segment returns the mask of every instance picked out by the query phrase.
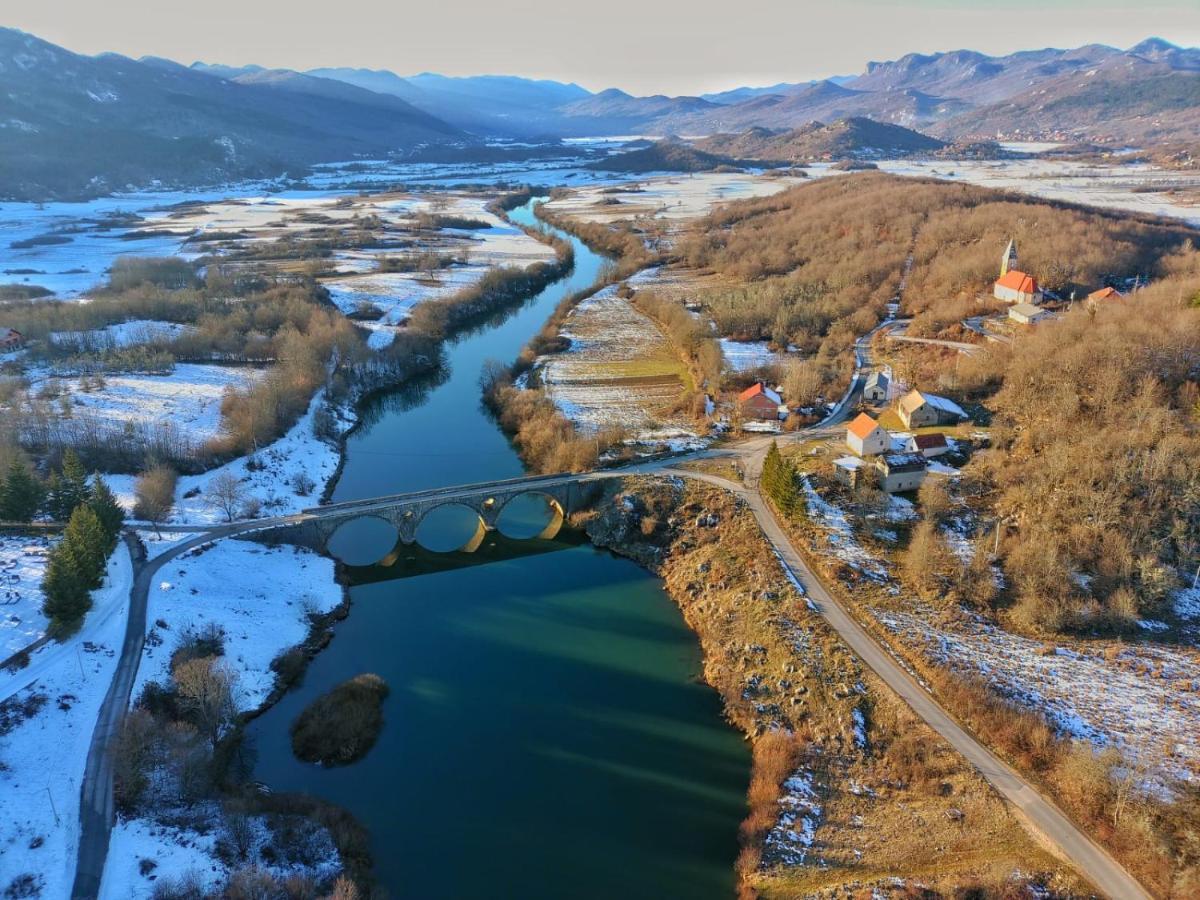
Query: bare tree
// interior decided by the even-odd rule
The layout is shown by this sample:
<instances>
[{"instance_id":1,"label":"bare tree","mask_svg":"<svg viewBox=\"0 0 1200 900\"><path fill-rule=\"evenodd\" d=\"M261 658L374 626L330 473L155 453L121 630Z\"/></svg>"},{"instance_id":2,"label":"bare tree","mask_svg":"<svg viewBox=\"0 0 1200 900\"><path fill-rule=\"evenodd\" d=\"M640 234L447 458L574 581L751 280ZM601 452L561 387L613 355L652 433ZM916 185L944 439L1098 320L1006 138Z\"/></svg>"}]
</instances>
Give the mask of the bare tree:
<instances>
[{"instance_id":1,"label":"bare tree","mask_svg":"<svg viewBox=\"0 0 1200 900\"><path fill-rule=\"evenodd\" d=\"M240 479L230 472L226 471L219 474L210 481L206 494L208 504L223 513L227 522L232 522L242 510L247 496L245 488Z\"/></svg>"},{"instance_id":2,"label":"bare tree","mask_svg":"<svg viewBox=\"0 0 1200 900\"><path fill-rule=\"evenodd\" d=\"M165 465L157 464L151 466L138 477L135 486L135 497L134 516L149 522L158 530L160 523L168 516L174 503L174 499L177 476L173 469Z\"/></svg>"},{"instance_id":3,"label":"bare tree","mask_svg":"<svg viewBox=\"0 0 1200 900\"><path fill-rule=\"evenodd\" d=\"M183 708L214 749L227 725L231 723L236 713L235 695L236 675L231 668L216 657L209 656L188 660L178 665L172 674Z\"/></svg>"}]
</instances>

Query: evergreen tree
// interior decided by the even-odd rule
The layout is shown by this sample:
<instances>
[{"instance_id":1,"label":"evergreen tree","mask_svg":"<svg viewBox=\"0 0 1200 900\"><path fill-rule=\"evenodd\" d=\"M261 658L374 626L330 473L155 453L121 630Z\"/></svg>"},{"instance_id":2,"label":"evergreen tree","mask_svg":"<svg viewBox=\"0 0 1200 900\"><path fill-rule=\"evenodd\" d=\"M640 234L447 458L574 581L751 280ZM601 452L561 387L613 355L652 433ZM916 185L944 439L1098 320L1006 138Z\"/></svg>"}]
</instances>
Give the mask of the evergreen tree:
<instances>
[{"instance_id":1,"label":"evergreen tree","mask_svg":"<svg viewBox=\"0 0 1200 900\"><path fill-rule=\"evenodd\" d=\"M120 531L124 523L125 513L108 486L97 472L93 477L89 505L99 520L108 538L106 549L109 553L115 548Z\"/></svg>"},{"instance_id":2,"label":"evergreen tree","mask_svg":"<svg viewBox=\"0 0 1200 900\"><path fill-rule=\"evenodd\" d=\"M762 490L783 514L792 517L800 508L800 499L797 484L797 473L794 465L782 457L775 442L772 443L765 458L761 477Z\"/></svg>"},{"instance_id":3,"label":"evergreen tree","mask_svg":"<svg viewBox=\"0 0 1200 900\"><path fill-rule=\"evenodd\" d=\"M64 455L61 471L52 474L49 483L47 506L52 517L58 521L68 521L76 507L89 501L90 495L87 475L76 453L72 450L67 450Z\"/></svg>"},{"instance_id":4,"label":"evergreen tree","mask_svg":"<svg viewBox=\"0 0 1200 900\"><path fill-rule=\"evenodd\" d=\"M78 577L88 590L100 587L105 571L110 539L95 512L85 504L77 507L72 514L65 531L62 544L68 557L74 562Z\"/></svg>"},{"instance_id":5,"label":"evergreen tree","mask_svg":"<svg viewBox=\"0 0 1200 900\"><path fill-rule=\"evenodd\" d=\"M44 594L43 613L54 623L72 623L82 617L90 607L91 601L88 589L79 575L76 564L64 540L51 551L42 585Z\"/></svg>"},{"instance_id":6,"label":"evergreen tree","mask_svg":"<svg viewBox=\"0 0 1200 900\"><path fill-rule=\"evenodd\" d=\"M3 481L0 484L0 520L22 522L30 522L41 505L44 495L43 486L21 461L13 460Z\"/></svg>"}]
</instances>

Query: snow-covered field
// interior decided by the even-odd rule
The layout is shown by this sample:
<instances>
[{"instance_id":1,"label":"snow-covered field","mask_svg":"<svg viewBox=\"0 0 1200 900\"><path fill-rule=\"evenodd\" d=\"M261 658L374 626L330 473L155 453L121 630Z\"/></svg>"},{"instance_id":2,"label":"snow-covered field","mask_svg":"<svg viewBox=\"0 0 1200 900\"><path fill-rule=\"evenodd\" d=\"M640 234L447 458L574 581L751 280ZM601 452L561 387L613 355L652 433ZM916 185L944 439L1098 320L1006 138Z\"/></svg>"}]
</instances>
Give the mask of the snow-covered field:
<instances>
[{"instance_id":1,"label":"snow-covered field","mask_svg":"<svg viewBox=\"0 0 1200 900\"><path fill-rule=\"evenodd\" d=\"M31 393L36 395L48 381L54 381L59 389L68 394L73 416L93 422L102 432L119 434L127 427L150 430L169 427L185 442L198 446L219 434L221 401L227 389L247 387L260 377L261 371L254 368L197 364L177 364L169 375L105 375L102 386L97 387L94 379L71 378L40 378L31 382Z\"/></svg>"},{"instance_id":2,"label":"snow-covered field","mask_svg":"<svg viewBox=\"0 0 1200 900\"><path fill-rule=\"evenodd\" d=\"M195 523L210 524L224 521L226 515L210 500L209 487L215 477L231 472L241 483L246 501L257 501L263 516L284 515L317 505L322 491L339 467L339 447L318 437L314 432L314 418L325 397L320 390L311 402L308 410L283 437L260 450L251 457L243 457L199 475L185 476L178 480L175 506L167 522L177 524ZM106 474L105 479L125 508L131 510L134 502L135 476ZM345 432L354 420L344 411L340 411L339 429Z\"/></svg>"},{"instance_id":3,"label":"snow-covered field","mask_svg":"<svg viewBox=\"0 0 1200 900\"><path fill-rule=\"evenodd\" d=\"M798 354L771 351L766 341L736 341L723 337L719 341L726 367L734 372L744 372L763 367L786 363L800 358Z\"/></svg>"},{"instance_id":4,"label":"snow-covered field","mask_svg":"<svg viewBox=\"0 0 1200 900\"><path fill-rule=\"evenodd\" d=\"M202 632L211 625L225 633L224 656L238 674L238 709L253 710L264 702L275 682L269 663L284 650L302 642L308 632L310 615L328 612L341 602L343 592L334 577L334 561L302 548L290 546L270 547L247 541L225 540L188 552L162 569L150 591L147 619L151 626L133 693L135 699L147 683L168 681L170 657L184 634Z\"/></svg>"},{"instance_id":5,"label":"snow-covered field","mask_svg":"<svg viewBox=\"0 0 1200 900\"><path fill-rule=\"evenodd\" d=\"M666 412L684 390L682 365L673 347L657 326L611 286L580 303L567 317L561 333L572 342L566 352L547 355L540 360L541 376L548 395L564 414L582 430L594 432L610 427L626 428L634 438L651 440L696 438L680 416Z\"/></svg>"},{"instance_id":6,"label":"snow-covered field","mask_svg":"<svg viewBox=\"0 0 1200 900\"><path fill-rule=\"evenodd\" d=\"M895 174L963 181L983 186L1017 191L1042 198L1094 205L1129 212L1150 214L1182 219L1194 225L1200 225L1200 207L1191 207L1172 202L1171 196L1163 192L1134 192L1138 187L1186 185L1193 189L1200 188L1200 175L1161 169L1147 165L1102 166L1078 162L1031 159L1000 161L926 161L908 160L879 162L880 169ZM814 176L829 171L821 166L814 166L811 171Z\"/></svg>"},{"instance_id":7,"label":"snow-covered field","mask_svg":"<svg viewBox=\"0 0 1200 900\"><path fill-rule=\"evenodd\" d=\"M0 658L4 658L20 650L44 635L47 621L41 610L44 597L40 585L45 571L47 556L51 543L48 539L39 537L0 535Z\"/></svg>"},{"instance_id":8,"label":"snow-covered field","mask_svg":"<svg viewBox=\"0 0 1200 900\"><path fill-rule=\"evenodd\" d=\"M0 709L0 891L25 877L39 892L6 892L5 897L69 897L74 874L79 830L80 793L88 750L100 706L109 687L124 635L127 603L132 583L132 564L123 543L111 558L105 585L93 595L94 608L83 625L88 634L60 647L71 652L44 650L30 667L15 676L25 679L34 674L34 680L9 697ZM17 711L19 706L34 714L26 716Z\"/></svg>"},{"instance_id":9,"label":"snow-covered field","mask_svg":"<svg viewBox=\"0 0 1200 900\"><path fill-rule=\"evenodd\" d=\"M548 210L585 221L608 223L646 215L672 220L695 218L706 214L719 204L735 200L767 196L804 182L804 178L772 177L739 173L699 173L690 175L665 175L646 178L626 185L631 190L614 194L599 185L583 188L572 196L550 201L545 205ZM620 201L614 204L603 202L612 199Z\"/></svg>"},{"instance_id":10,"label":"snow-covered field","mask_svg":"<svg viewBox=\"0 0 1200 900\"><path fill-rule=\"evenodd\" d=\"M490 227L473 231L442 229L431 251L466 255L467 263L426 274L417 272L389 273L375 271L377 264L375 252L351 251L340 254L337 259L339 270L353 273L322 281L334 303L344 312L353 312L360 303L371 303L384 311L383 324L397 324L419 303L450 295L477 282L491 268L509 266L524 268L539 262L549 262L555 258L553 248L535 239L486 210L486 198L455 197L440 209L441 213L487 222ZM429 201L405 203L401 210L406 214L431 211Z\"/></svg>"},{"instance_id":11,"label":"snow-covered field","mask_svg":"<svg viewBox=\"0 0 1200 900\"><path fill-rule=\"evenodd\" d=\"M223 658L236 674L235 702L239 711L255 710L265 702L276 681L269 664L282 652L301 643L309 633L311 615L327 613L342 602L342 588L335 580L334 561L303 548L288 546L270 547L247 541L228 539L199 547L163 566L149 592L147 617L150 627L133 690L135 700L149 682L169 682L171 654L187 636L219 632L223 639ZM170 808L160 809L165 819L145 818L122 819L115 825L100 896L108 899L152 897L156 879L192 875L208 889L215 889L230 873L228 865L221 861L217 846L227 825L217 803L205 802L188 807L181 822ZM305 835L303 848L289 843L287 860L274 853L270 872L280 876L296 871L326 879L339 871L338 855L325 829L315 828ZM255 849L278 841L266 819L250 819ZM248 858L257 859L261 852L252 848ZM166 546L178 539L174 537L157 543ZM143 859L154 864L145 870Z\"/></svg>"},{"instance_id":12,"label":"snow-covered field","mask_svg":"<svg viewBox=\"0 0 1200 900\"><path fill-rule=\"evenodd\" d=\"M1200 655L1185 649L1143 644L1119 646L1107 656L1102 651L1060 646L1046 653L1041 642L1015 635L966 616L959 625L943 625L933 611L915 606L913 612L873 609L872 613L889 630L922 649L933 660L954 670L984 677L1001 692L1042 713L1063 733L1101 746L1115 745L1137 764L1147 766L1151 776L1200 780Z\"/></svg>"},{"instance_id":13,"label":"snow-covered field","mask_svg":"<svg viewBox=\"0 0 1200 900\"><path fill-rule=\"evenodd\" d=\"M91 350L120 349L139 345L169 343L187 332L188 326L177 323L154 320L132 320L122 323L109 325L104 328L85 332L56 332L50 335L51 342L60 346L71 345Z\"/></svg>"}]
</instances>

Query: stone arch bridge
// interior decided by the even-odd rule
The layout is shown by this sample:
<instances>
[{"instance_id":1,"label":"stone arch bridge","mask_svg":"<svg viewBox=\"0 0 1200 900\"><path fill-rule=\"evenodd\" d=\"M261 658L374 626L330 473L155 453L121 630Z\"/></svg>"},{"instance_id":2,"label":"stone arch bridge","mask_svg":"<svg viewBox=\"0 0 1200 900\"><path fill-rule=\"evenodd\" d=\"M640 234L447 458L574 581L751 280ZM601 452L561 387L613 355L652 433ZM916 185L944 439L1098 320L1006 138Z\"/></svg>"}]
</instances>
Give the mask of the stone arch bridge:
<instances>
[{"instance_id":1,"label":"stone arch bridge","mask_svg":"<svg viewBox=\"0 0 1200 900\"><path fill-rule=\"evenodd\" d=\"M379 519L395 527L400 543L410 545L417 542L417 532L423 519L434 510L449 506L465 507L478 515L479 525L474 537L462 549L472 551L479 546L487 532L496 529L502 511L515 498L528 495L544 497L554 514L537 538L553 538L571 514L583 508L597 496L604 481L621 473L592 472L529 477L428 490L314 507L256 530L255 536L260 540L296 543L316 549L326 549L335 533L346 523L363 519Z\"/></svg>"}]
</instances>

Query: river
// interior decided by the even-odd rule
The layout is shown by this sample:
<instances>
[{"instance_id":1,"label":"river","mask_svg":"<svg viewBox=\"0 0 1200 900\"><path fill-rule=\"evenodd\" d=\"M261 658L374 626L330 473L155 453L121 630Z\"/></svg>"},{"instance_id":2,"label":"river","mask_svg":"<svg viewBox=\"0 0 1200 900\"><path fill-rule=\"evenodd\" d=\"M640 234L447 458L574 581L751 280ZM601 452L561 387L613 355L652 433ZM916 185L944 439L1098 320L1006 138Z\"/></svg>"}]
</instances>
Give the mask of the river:
<instances>
[{"instance_id":1,"label":"river","mask_svg":"<svg viewBox=\"0 0 1200 900\"><path fill-rule=\"evenodd\" d=\"M436 898L728 898L734 891L733 867L750 763L746 744L722 718L719 696L697 680L702 666L697 642L657 579L633 563L593 547L570 531L553 540L519 540L540 530L545 505L533 499L510 510L474 555L405 547L393 565L351 569L352 614L337 626L334 640L313 662L302 684L251 725L248 734L257 753L257 775L277 790L305 791L346 807L370 829L377 877L394 897ZM514 450L480 404L479 375L487 359L512 360L564 295L594 283L604 260L567 235L575 247L575 270L502 319L449 343L443 376L369 402L363 426L348 441L345 467L333 497L339 500L521 475L523 468ZM363 672L376 672L390 684L381 739L365 759L346 768L324 769L297 762L290 749L288 726L307 703L339 682ZM447 551L466 542L475 526L474 516L452 509L423 523L419 538L424 546ZM373 539L366 527L342 541L361 548ZM512 212L512 220L537 225L530 205Z\"/></svg>"}]
</instances>

